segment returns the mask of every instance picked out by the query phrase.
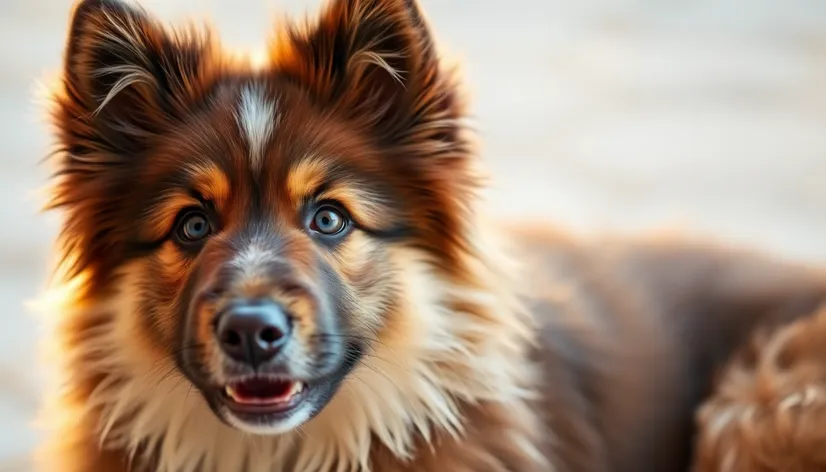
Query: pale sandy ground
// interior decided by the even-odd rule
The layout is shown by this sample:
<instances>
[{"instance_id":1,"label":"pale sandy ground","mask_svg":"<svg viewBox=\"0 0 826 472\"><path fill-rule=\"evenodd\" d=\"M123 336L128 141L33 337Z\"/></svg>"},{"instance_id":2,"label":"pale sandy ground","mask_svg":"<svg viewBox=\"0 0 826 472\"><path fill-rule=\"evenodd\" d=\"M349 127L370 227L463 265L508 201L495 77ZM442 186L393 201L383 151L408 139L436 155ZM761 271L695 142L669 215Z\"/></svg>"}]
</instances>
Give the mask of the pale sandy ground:
<instances>
[{"instance_id":1,"label":"pale sandy ground","mask_svg":"<svg viewBox=\"0 0 826 472\"><path fill-rule=\"evenodd\" d=\"M822 0L423 0L438 33L456 56L463 58L476 100L476 117L486 144L485 155L499 182L493 196L496 212L536 219L553 219L582 230L634 230L675 223L696 232L715 234L728 240L766 248L788 256L826 261L826 3ZM68 0L0 0L0 198L4 201L0 231L0 303L7 308L0 320L0 470L23 472L30 468L23 459L38 437L29 427L39 391L34 361L35 323L21 305L42 287L49 243L55 231L54 219L35 216L39 201L33 193L44 181L37 162L48 150L47 136L33 99L34 82L58 66L69 5ZM150 8L170 19L194 13L213 18L232 46L259 46L276 11L302 12L319 1L277 0L146 0Z\"/></svg>"}]
</instances>

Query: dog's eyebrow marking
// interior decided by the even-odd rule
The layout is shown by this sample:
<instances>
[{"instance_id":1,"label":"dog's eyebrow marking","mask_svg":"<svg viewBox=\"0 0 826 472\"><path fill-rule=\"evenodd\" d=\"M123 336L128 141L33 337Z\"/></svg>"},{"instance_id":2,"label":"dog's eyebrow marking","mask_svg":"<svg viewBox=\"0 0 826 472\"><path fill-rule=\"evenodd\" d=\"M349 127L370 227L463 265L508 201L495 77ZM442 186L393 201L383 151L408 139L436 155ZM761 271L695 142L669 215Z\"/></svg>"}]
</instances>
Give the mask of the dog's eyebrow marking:
<instances>
[{"instance_id":1,"label":"dog's eyebrow marking","mask_svg":"<svg viewBox=\"0 0 826 472\"><path fill-rule=\"evenodd\" d=\"M230 183L226 173L217 165L211 162L196 162L187 165L184 172L190 184L192 190L197 191L204 199L212 201L222 210L230 197Z\"/></svg>"},{"instance_id":2,"label":"dog's eyebrow marking","mask_svg":"<svg viewBox=\"0 0 826 472\"><path fill-rule=\"evenodd\" d=\"M264 150L278 121L277 110L277 102L267 98L263 87L255 84L249 84L242 89L236 118L249 147L251 165L254 170L260 170L262 163Z\"/></svg>"},{"instance_id":3,"label":"dog's eyebrow marking","mask_svg":"<svg viewBox=\"0 0 826 472\"><path fill-rule=\"evenodd\" d=\"M169 233L178 214L184 208L198 205L198 200L187 193L180 190L173 190L157 197L156 200L147 205L141 216L143 223L140 227L139 236L145 240L157 240Z\"/></svg>"},{"instance_id":4,"label":"dog's eyebrow marking","mask_svg":"<svg viewBox=\"0 0 826 472\"><path fill-rule=\"evenodd\" d=\"M290 169L287 178L286 187L289 195L293 202L297 202L309 196L320 186L324 183L333 165L332 159L327 158L317 155L312 155L301 160Z\"/></svg>"}]
</instances>

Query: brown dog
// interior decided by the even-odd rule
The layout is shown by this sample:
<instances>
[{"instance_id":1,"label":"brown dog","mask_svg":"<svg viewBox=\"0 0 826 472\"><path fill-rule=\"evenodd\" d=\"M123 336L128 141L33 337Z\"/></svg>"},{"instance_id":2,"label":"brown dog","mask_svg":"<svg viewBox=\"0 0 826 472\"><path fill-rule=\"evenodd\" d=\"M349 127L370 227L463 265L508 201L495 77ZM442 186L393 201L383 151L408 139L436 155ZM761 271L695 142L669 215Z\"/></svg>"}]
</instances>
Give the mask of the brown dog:
<instances>
[{"instance_id":1,"label":"brown dog","mask_svg":"<svg viewBox=\"0 0 826 472\"><path fill-rule=\"evenodd\" d=\"M477 194L483 183L457 80L439 60L425 22L414 0L333 0L316 22L280 28L264 66L225 55L208 30L166 30L137 8L114 0L83 0L73 14L61 83L52 97L58 144L52 206L66 214L60 241L62 294L51 344L56 345L62 385L43 417L54 427L42 470L53 472L280 472L374 471L383 472L679 471L689 467L694 410L710 392L712 374L758 325L784 322L811 311L826 295L825 274L722 249L670 241L585 243L546 231L511 233L501 240L485 222Z\"/></svg>"}]
</instances>

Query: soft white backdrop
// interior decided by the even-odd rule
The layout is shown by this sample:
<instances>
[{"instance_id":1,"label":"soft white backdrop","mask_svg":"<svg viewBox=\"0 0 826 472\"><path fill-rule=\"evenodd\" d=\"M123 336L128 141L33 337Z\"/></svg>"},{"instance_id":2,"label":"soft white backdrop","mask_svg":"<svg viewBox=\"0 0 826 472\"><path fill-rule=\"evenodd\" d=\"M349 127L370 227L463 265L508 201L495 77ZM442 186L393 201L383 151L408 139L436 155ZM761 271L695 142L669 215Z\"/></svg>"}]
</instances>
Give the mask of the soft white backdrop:
<instances>
[{"instance_id":1,"label":"soft white backdrop","mask_svg":"<svg viewBox=\"0 0 826 472\"><path fill-rule=\"evenodd\" d=\"M422 0L440 39L452 56L461 59L475 100L474 114L484 142L484 156L495 175L497 187L491 192L494 210L503 215L552 220L583 231L634 231L670 224L790 256L826 262L826 2L819 0ZM35 357L36 324L22 305L42 288L56 218L37 215L46 170L37 164L49 149L49 138L35 99L36 81L48 79L58 67L71 3L67 0L1 0L0 5L0 207L0 353L0 471L27 472L26 456L38 435L29 427L39 391ZM314 11L320 0L143 0L149 9L169 20L193 17L210 18L231 47L261 48L278 12L297 14Z\"/></svg>"}]
</instances>

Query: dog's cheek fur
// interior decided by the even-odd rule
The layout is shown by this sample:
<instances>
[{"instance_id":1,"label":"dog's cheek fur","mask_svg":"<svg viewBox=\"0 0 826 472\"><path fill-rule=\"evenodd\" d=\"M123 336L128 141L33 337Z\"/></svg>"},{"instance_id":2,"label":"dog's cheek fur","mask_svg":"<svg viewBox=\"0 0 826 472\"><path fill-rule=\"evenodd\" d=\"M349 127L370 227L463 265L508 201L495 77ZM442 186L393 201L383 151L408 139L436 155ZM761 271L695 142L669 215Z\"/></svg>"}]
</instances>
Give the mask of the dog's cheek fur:
<instances>
[{"instance_id":1,"label":"dog's cheek fur","mask_svg":"<svg viewBox=\"0 0 826 472\"><path fill-rule=\"evenodd\" d=\"M384 313L392 306L399 295L394 288L399 286L397 279L401 274L392 267L385 242L376 239L362 232L356 231L347 236L347 240L327 255L328 261L340 275L344 291L341 303L347 305L340 311L348 317L348 326L357 338L368 340L372 339L377 331L384 323Z\"/></svg>"},{"instance_id":2,"label":"dog's cheek fur","mask_svg":"<svg viewBox=\"0 0 826 472\"><path fill-rule=\"evenodd\" d=\"M173 242L169 241L161 245L156 252L140 259L141 264L144 268L138 288L142 315L142 323L148 332L152 333L156 344L170 351L178 342L180 325L184 311L181 298L182 291L191 275L192 269L192 259L184 254Z\"/></svg>"},{"instance_id":3,"label":"dog's cheek fur","mask_svg":"<svg viewBox=\"0 0 826 472\"><path fill-rule=\"evenodd\" d=\"M157 388L165 388L171 393L185 385L168 350L169 346L158 343L157 330L151 326L151 317L145 310L152 305L145 297L147 283L153 272L152 261L145 259L120 267L117 272L118 288L112 296L90 305L87 300L76 300L77 293L67 293L62 305L58 305L65 316L57 319L51 327L55 334L54 363L60 368L53 381L62 387L61 392L41 413L50 426L61 432L38 457L47 470L62 470L81 472L87 470L121 470L127 458L119 452L130 449L139 456L145 449L140 445L126 447L136 426L133 421L151 401ZM154 423L160 419L157 411L149 416ZM152 424L144 424L142 428L152 428ZM106 445L120 445L116 447L100 447ZM59 455L53 455L55 450L61 451ZM140 467L141 459L134 466Z\"/></svg>"}]
</instances>

